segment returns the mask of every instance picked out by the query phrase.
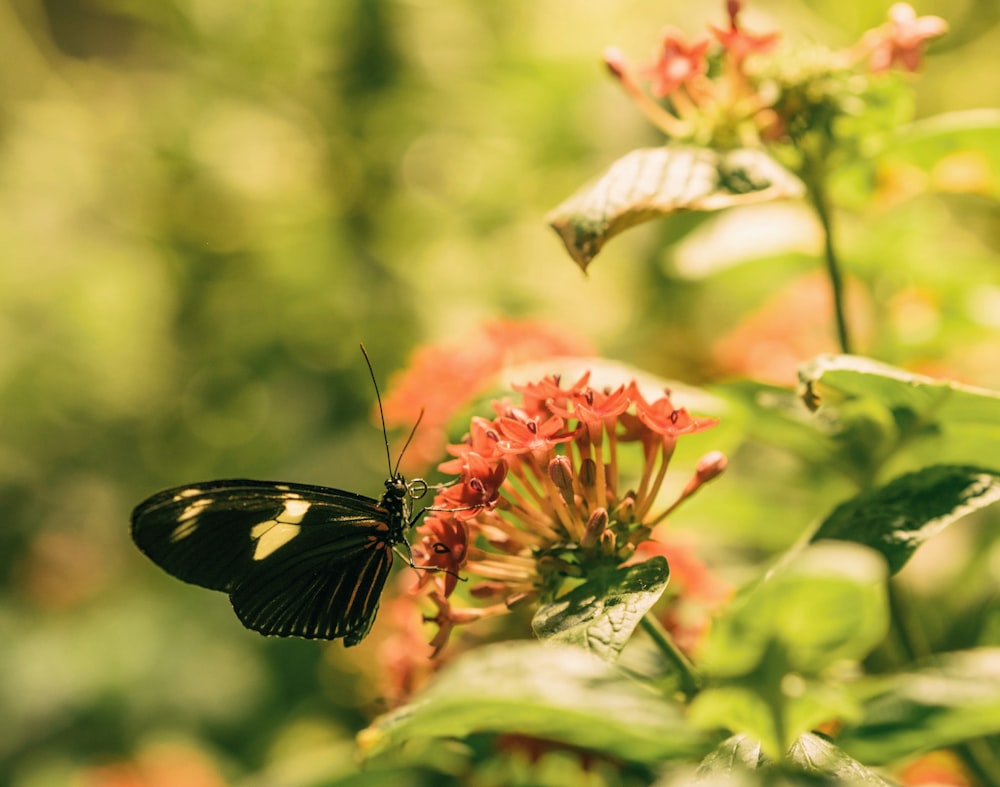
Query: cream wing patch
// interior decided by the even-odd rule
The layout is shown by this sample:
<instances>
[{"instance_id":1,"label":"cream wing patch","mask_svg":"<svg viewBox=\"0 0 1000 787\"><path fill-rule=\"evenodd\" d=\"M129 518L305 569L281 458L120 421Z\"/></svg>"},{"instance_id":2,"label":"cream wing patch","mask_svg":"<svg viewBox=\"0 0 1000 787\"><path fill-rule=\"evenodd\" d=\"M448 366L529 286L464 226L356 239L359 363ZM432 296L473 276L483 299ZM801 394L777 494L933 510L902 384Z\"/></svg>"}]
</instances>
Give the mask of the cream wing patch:
<instances>
[{"instance_id":1,"label":"cream wing patch","mask_svg":"<svg viewBox=\"0 0 1000 787\"><path fill-rule=\"evenodd\" d=\"M259 523L251 528L250 535L256 542L253 558L256 561L263 560L293 540L301 531L301 521L311 506L311 503L296 496L290 496L285 500L283 511L276 517Z\"/></svg>"}]
</instances>

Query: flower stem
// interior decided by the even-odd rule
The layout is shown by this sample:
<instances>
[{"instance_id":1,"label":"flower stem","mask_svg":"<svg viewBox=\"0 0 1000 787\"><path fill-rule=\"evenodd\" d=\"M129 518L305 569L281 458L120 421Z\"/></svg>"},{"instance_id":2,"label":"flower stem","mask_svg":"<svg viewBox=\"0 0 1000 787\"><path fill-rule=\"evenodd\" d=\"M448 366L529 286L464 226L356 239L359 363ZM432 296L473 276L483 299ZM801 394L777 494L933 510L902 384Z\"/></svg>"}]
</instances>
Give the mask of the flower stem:
<instances>
[{"instance_id":1,"label":"flower stem","mask_svg":"<svg viewBox=\"0 0 1000 787\"><path fill-rule=\"evenodd\" d=\"M811 202L823 229L824 249L824 258L828 277L830 281L839 342L842 353L847 354L852 352L846 318L842 277L834 242L832 220L822 165L815 161L808 165L805 180Z\"/></svg>"},{"instance_id":2,"label":"flower stem","mask_svg":"<svg viewBox=\"0 0 1000 787\"><path fill-rule=\"evenodd\" d=\"M700 681L691 662L676 646L671 640L669 635L657 619L651 613L647 613L641 620L641 626L676 670L678 675L681 690L687 700L692 699L698 692L700 688Z\"/></svg>"}]
</instances>

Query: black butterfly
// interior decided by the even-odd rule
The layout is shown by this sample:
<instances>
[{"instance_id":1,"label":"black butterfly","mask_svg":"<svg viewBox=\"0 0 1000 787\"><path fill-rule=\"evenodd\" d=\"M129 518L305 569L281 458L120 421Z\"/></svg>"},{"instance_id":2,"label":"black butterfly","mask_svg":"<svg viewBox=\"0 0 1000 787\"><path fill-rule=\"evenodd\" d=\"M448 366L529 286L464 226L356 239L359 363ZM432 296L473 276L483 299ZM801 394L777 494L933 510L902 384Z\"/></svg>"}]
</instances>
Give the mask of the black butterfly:
<instances>
[{"instance_id":1,"label":"black butterfly","mask_svg":"<svg viewBox=\"0 0 1000 787\"><path fill-rule=\"evenodd\" d=\"M311 485L249 480L218 480L165 490L143 501L132 513L131 534L139 549L163 569L183 581L228 593L237 616L246 627L268 635L344 640L346 647L359 643L370 631L398 543L407 546L405 533L420 515L410 518L410 500L420 498L428 489L422 479L407 483L396 464L385 483L385 491L378 500L347 491Z\"/></svg>"}]
</instances>

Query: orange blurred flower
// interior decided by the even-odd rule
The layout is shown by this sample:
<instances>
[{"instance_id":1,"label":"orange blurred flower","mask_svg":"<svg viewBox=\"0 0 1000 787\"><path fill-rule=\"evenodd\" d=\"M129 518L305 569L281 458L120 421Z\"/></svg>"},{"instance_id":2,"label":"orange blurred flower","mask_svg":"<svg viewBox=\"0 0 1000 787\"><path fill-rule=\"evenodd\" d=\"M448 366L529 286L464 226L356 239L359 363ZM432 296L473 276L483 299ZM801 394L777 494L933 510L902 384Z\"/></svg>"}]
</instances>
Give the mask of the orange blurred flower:
<instances>
[{"instance_id":1,"label":"orange blurred flower","mask_svg":"<svg viewBox=\"0 0 1000 787\"><path fill-rule=\"evenodd\" d=\"M969 775L958 757L951 751L941 750L922 755L899 771L900 782L907 787L971 787L975 783Z\"/></svg>"},{"instance_id":2,"label":"orange blurred flower","mask_svg":"<svg viewBox=\"0 0 1000 787\"><path fill-rule=\"evenodd\" d=\"M815 272L796 278L714 344L712 355L721 372L737 376L747 376L781 385L794 385L799 364L819 354L838 351L830 316L832 312L832 298L828 282L821 273ZM863 332L869 323L869 313L862 289L847 281L847 304L855 325Z\"/></svg>"},{"instance_id":3,"label":"orange blurred flower","mask_svg":"<svg viewBox=\"0 0 1000 787\"><path fill-rule=\"evenodd\" d=\"M447 440L446 427L450 419L492 385L500 371L507 366L556 357L592 354L592 348L584 341L566 331L540 321L512 321L502 320L486 324L458 341L427 346L416 351L407 370L393 379L383 401L386 426L413 426L423 409L423 421L403 459L403 472L410 473L422 470L434 464Z\"/></svg>"}]
</instances>

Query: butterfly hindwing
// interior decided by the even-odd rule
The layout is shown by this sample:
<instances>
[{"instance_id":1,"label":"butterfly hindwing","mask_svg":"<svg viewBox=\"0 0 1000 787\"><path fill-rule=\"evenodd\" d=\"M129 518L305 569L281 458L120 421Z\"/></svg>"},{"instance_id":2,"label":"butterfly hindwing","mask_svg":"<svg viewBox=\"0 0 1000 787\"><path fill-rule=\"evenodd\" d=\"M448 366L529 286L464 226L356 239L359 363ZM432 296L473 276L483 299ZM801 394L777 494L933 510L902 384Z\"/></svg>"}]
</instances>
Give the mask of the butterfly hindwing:
<instances>
[{"instance_id":1,"label":"butterfly hindwing","mask_svg":"<svg viewBox=\"0 0 1000 787\"><path fill-rule=\"evenodd\" d=\"M393 561L392 545L402 541L406 515L402 497L385 495L380 501L350 492L310 485L244 480L222 480L165 490L136 507L132 519L132 535L139 548L166 571L184 581L229 593L235 610L244 625L265 634L330 639L344 637L346 645L356 644L367 633L378 607L378 600Z\"/></svg>"},{"instance_id":2,"label":"butterfly hindwing","mask_svg":"<svg viewBox=\"0 0 1000 787\"><path fill-rule=\"evenodd\" d=\"M263 561L229 594L234 608L243 625L266 634L327 639L344 637L347 645L359 641L367 631L378 609L379 599L393 561L392 549L383 532L375 532L352 549L350 559L341 559L341 554L330 556L324 548L313 549L306 555L279 561Z\"/></svg>"}]
</instances>

